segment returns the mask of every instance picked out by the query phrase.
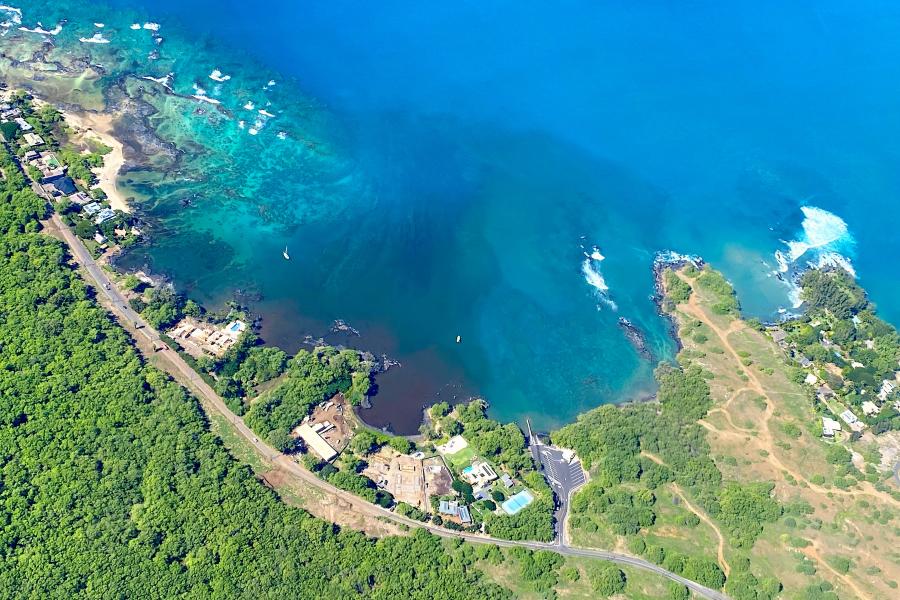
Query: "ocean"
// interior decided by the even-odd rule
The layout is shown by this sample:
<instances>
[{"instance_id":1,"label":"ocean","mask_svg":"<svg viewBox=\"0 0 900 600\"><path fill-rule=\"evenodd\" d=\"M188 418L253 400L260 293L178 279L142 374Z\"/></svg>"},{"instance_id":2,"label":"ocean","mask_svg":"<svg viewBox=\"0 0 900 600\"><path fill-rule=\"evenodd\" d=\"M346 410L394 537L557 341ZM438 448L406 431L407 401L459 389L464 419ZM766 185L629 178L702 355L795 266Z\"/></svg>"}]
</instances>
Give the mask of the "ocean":
<instances>
[{"instance_id":1,"label":"ocean","mask_svg":"<svg viewBox=\"0 0 900 600\"><path fill-rule=\"evenodd\" d=\"M416 432L424 404L484 396L494 417L552 430L593 406L650 396L656 362L673 358L676 346L651 300L653 259L661 250L700 255L733 281L746 314L770 320L793 309L797 299L789 274L807 264L839 264L852 269L887 319L900 324L900 273L897 230L900 177L900 4L874 1L861 8L832 0L799 7L779 2L560 1L422 2L273 1L261 6L229 1L115 0L108 3L40 0L0 10L3 72L32 56L30 48L52 41L43 63L81 58L95 74L58 87L45 67L32 84L66 102L96 108L110 100L141 107L141 121L156 137L155 151L132 155L121 180L150 231L150 243L129 251L120 264L168 275L179 290L213 307L237 298L262 316L263 340L293 351L318 338L368 349L401 362L378 379L378 392L363 419L403 434ZM624 316L642 330L655 357L641 358L616 322ZM331 334L336 318L351 324L360 336Z\"/></svg>"}]
</instances>

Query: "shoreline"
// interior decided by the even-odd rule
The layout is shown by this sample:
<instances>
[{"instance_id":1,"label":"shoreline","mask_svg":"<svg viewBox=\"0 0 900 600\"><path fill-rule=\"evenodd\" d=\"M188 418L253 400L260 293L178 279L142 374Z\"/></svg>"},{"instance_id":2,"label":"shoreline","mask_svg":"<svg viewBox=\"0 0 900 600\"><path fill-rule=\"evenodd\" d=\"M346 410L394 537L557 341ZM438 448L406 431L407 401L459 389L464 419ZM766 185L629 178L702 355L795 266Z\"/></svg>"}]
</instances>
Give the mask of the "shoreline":
<instances>
[{"instance_id":1,"label":"shoreline","mask_svg":"<svg viewBox=\"0 0 900 600\"><path fill-rule=\"evenodd\" d=\"M92 170L98 178L97 187L104 191L112 209L130 213L131 209L124 195L117 186L118 175L125 163L123 144L112 134L114 115L106 113L77 113L69 111L60 111L66 123L74 128L78 134L84 135L89 134L96 138L103 144L112 150L104 156L103 166Z\"/></svg>"}]
</instances>

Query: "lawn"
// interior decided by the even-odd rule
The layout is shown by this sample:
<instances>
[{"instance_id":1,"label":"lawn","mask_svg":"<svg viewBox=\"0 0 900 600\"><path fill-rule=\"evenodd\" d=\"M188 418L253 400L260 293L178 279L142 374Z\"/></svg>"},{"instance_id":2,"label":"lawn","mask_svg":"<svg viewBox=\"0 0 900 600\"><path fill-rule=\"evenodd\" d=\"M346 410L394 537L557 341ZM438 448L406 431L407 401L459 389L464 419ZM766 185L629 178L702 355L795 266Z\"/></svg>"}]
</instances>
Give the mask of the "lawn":
<instances>
[{"instance_id":1,"label":"lawn","mask_svg":"<svg viewBox=\"0 0 900 600\"><path fill-rule=\"evenodd\" d=\"M443 457L453 471L455 475L459 475L461 473L462 469L471 464L476 455L475 449L470 445L452 454L444 454Z\"/></svg>"}]
</instances>

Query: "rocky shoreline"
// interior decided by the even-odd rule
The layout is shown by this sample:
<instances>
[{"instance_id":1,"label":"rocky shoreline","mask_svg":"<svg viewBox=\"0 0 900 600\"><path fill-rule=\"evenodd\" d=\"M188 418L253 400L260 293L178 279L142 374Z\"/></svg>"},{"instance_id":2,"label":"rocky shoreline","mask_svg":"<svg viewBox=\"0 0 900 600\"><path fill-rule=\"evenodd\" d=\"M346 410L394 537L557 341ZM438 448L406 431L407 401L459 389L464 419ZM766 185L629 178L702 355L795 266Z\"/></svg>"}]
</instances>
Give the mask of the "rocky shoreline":
<instances>
[{"instance_id":1,"label":"rocky shoreline","mask_svg":"<svg viewBox=\"0 0 900 600\"><path fill-rule=\"evenodd\" d=\"M657 253L652 266L655 293L650 297L657 308L658 315L665 320L670 336L676 342L677 351L681 351L683 346L678 333L678 325L671 313L665 308L665 294L663 276L665 271L670 268L676 270L689 265L701 270L705 264L703 258L695 255L680 254L670 251L666 251Z\"/></svg>"}]
</instances>

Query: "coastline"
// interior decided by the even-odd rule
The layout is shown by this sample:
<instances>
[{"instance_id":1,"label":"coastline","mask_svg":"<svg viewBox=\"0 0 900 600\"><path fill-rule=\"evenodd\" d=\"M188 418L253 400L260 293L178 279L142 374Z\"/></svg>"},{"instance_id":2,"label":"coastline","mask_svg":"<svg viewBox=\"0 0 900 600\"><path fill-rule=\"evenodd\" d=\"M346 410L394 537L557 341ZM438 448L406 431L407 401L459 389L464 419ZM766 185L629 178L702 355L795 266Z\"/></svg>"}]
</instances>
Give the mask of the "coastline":
<instances>
[{"instance_id":1,"label":"coastline","mask_svg":"<svg viewBox=\"0 0 900 600\"><path fill-rule=\"evenodd\" d=\"M118 175L125 162L123 144L112 134L114 116L107 113L76 113L68 111L61 111L66 123L74 127L79 134L90 134L112 150L104 156L103 166L93 170L98 179L98 187L104 191L112 209L128 213L132 212L124 195L117 186Z\"/></svg>"}]
</instances>

